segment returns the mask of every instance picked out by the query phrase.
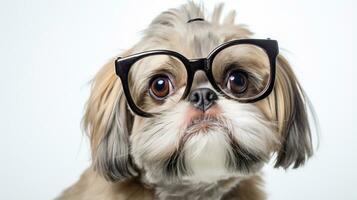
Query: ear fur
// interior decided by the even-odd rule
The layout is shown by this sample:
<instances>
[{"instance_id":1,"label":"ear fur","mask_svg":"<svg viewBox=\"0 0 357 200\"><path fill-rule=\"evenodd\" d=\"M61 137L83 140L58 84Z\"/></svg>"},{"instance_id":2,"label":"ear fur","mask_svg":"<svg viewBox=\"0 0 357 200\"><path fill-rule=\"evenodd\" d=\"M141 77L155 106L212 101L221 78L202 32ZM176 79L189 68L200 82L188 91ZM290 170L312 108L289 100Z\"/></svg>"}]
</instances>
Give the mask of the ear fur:
<instances>
[{"instance_id":1,"label":"ear fur","mask_svg":"<svg viewBox=\"0 0 357 200\"><path fill-rule=\"evenodd\" d=\"M93 80L90 97L87 103L85 115L83 120L83 124L86 131L90 138L91 143L93 166L96 171L108 180L113 181L121 180L128 177L134 176L137 174L131 161L130 155L129 134L132 124L132 116L127 107L126 102L119 79L116 75L114 69L114 60L110 60L98 73Z\"/></svg>"},{"instance_id":2,"label":"ear fur","mask_svg":"<svg viewBox=\"0 0 357 200\"><path fill-rule=\"evenodd\" d=\"M270 103L275 105L270 106L275 108L275 115L278 122L278 127L281 138L281 145L278 151L275 166L276 168L280 167L287 168L291 167L296 168L304 164L307 159L312 156L313 152L310 122L309 124L308 115L309 101L299 83L287 60L280 55L277 58L277 76L274 90L270 98Z\"/></svg>"}]
</instances>

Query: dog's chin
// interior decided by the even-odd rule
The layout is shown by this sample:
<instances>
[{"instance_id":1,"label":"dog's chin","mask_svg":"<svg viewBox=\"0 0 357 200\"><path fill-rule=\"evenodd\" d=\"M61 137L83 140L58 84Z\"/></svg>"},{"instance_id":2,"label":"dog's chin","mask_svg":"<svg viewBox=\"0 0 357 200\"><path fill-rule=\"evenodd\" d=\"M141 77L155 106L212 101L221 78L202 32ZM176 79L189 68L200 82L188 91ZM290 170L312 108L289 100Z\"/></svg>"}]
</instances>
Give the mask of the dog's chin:
<instances>
[{"instance_id":1,"label":"dog's chin","mask_svg":"<svg viewBox=\"0 0 357 200\"><path fill-rule=\"evenodd\" d=\"M228 178L233 175L227 170L226 159L229 149L226 148L230 146L224 133L220 132L211 128L204 127L198 131L193 134L186 142L183 150L185 155L187 165L190 170L189 174L182 177L183 180L198 182L215 182L224 179Z\"/></svg>"},{"instance_id":2,"label":"dog's chin","mask_svg":"<svg viewBox=\"0 0 357 200\"><path fill-rule=\"evenodd\" d=\"M197 182L205 182L209 183L216 182L223 179L227 179L233 176L238 176L238 173L235 173L228 169L227 164L227 159L231 152L231 148L229 134L227 131L228 129L224 127L220 121L215 118L207 118L205 119L200 119L194 120L188 125L183 137L183 141L184 145L182 151L185 156L186 165L188 166L189 173L181 177L182 181Z\"/></svg>"}]
</instances>

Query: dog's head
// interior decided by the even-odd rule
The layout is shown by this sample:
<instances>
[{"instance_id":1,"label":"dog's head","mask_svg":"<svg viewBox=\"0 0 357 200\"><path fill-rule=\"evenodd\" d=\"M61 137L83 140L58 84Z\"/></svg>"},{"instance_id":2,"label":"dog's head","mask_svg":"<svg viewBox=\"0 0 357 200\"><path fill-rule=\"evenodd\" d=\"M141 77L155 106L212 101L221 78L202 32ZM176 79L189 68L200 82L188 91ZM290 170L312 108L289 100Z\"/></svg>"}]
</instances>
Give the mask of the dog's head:
<instances>
[{"instance_id":1,"label":"dog's head","mask_svg":"<svg viewBox=\"0 0 357 200\"><path fill-rule=\"evenodd\" d=\"M218 54L211 65L214 66L208 75L200 68L191 79L190 90L186 89L190 69L186 69L188 64L178 59L172 59L168 56L153 56L134 63L126 77L125 83L116 74L113 60L103 67L95 77L84 120L84 124L90 136L94 168L106 178L113 181L139 175L150 183L177 181L189 181L210 182L232 177L246 176L256 172L276 153L275 167L300 167L312 153L310 129L307 113L307 99L287 61L280 54L276 58L276 71L274 88L267 97L255 102L242 102L231 96L221 94L226 90L244 95L258 93L265 88L258 86L269 84L269 72L265 68L269 63L269 58L264 56L265 51L242 45L241 49L227 50L226 54ZM204 17L201 8L190 2L179 9L173 9L159 15L150 25L141 41L122 55L123 57L149 50L164 49L174 51L188 58L206 58L211 51L221 44L232 40L249 38L252 33L243 26L234 24L235 13L231 12L221 21L222 6L218 6L214 11L210 20L191 20ZM156 113L149 117L144 113ZM253 80L248 77L255 76ZM125 93L125 88L130 91Z\"/></svg>"}]
</instances>

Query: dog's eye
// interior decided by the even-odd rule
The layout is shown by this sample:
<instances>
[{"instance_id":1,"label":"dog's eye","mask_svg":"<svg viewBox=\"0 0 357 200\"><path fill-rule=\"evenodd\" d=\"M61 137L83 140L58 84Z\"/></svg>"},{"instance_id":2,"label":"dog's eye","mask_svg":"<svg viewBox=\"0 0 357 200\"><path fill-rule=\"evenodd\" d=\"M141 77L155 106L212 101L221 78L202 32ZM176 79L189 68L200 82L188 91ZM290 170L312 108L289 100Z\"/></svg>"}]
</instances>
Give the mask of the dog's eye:
<instances>
[{"instance_id":1,"label":"dog's eye","mask_svg":"<svg viewBox=\"0 0 357 200\"><path fill-rule=\"evenodd\" d=\"M240 94L246 91L248 85L248 81L247 74L244 72L240 70L235 70L228 74L227 84L226 86L228 90L234 94Z\"/></svg>"},{"instance_id":2,"label":"dog's eye","mask_svg":"<svg viewBox=\"0 0 357 200\"><path fill-rule=\"evenodd\" d=\"M159 100L161 100L168 96L170 93L172 89L172 84L168 76L164 75L160 75L153 78L150 82L150 94L155 98Z\"/></svg>"}]
</instances>

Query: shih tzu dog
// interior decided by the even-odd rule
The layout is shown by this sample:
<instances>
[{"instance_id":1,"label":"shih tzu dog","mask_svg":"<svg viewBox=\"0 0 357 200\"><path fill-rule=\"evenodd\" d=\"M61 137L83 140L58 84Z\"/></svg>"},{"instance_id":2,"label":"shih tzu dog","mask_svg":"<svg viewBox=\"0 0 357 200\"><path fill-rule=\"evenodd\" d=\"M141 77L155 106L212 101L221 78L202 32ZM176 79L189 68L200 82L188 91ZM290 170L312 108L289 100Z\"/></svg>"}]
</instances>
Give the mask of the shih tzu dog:
<instances>
[{"instance_id":1,"label":"shih tzu dog","mask_svg":"<svg viewBox=\"0 0 357 200\"><path fill-rule=\"evenodd\" d=\"M296 168L302 165L313 154L308 113L308 101L287 60L279 54L277 41L269 39L251 39L252 33L244 26L234 24L235 12L231 12L221 20L222 5L217 6L210 17L204 16L202 7L190 2L182 7L164 12L154 19L146 30L142 39L134 46L105 65L95 77L83 122L90 138L92 153L92 166L84 172L79 181L62 193L58 199L90 200L179 199L222 199L261 200L267 198L262 188L261 169L271 158L275 158L275 167Z\"/></svg>"}]
</instances>

